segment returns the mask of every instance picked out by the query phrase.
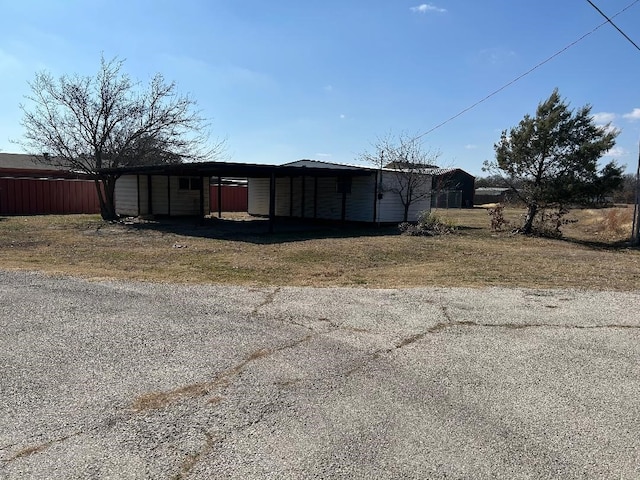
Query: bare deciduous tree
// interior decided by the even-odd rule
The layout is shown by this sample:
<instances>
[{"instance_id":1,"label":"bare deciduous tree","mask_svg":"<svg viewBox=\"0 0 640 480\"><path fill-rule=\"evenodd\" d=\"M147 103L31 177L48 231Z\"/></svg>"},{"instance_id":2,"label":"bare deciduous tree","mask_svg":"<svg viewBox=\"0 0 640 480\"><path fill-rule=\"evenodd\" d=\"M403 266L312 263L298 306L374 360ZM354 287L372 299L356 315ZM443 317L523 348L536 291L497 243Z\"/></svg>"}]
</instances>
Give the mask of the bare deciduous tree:
<instances>
[{"instance_id":1,"label":"bare deciduous tree","mask_svg":"<svg viewBox=\"0 0 640 480\"><path fill-rule=\"evenodd\" d=\"M441 153L424 149L420 141L404 132L396 137L389 134L377 140L373 146L373 151L361 154L360 159L379 168L391 169L393 181L381 185L381 191L387 191L397 194L404 208L404 222L408 221L408 216L411 205L424 198L432 196L432 176L426 173L428 169L437 168L435 164Z\"/></svg>"},{"instance_id":2,"label":"bare deciduous tree","mask_svg":"<svg viewBox=\"0 0 640 480\"><path fill-rule=\"evenodd\" d=\"M190 96L177 94L175 82L165 82L162 75L156 74L145 89L122 71L123 59L106 60L102 57L99 72L94 76L64 75L56 79L46 72L38 72L30 86L29 104L20 106L23 112L22 126L25 130L23 139L16 142L41 162L60 166L84 173L94 179L100 204L102 217L107 220L116 218L114 194L117 175L104 173L101 169L137 165L176 163L191 160L214 159L223 152L224 142L209 143L207 134L208 124L196 109L196 103Z\"/></svg>"}]
</instances>

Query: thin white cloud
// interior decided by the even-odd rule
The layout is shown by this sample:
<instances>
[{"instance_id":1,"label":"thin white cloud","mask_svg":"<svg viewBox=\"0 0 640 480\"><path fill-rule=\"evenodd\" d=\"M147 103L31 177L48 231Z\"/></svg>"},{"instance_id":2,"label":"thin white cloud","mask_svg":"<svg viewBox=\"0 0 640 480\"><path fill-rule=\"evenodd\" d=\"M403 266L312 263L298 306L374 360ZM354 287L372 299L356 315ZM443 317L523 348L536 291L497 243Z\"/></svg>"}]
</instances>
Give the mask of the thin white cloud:
<instances>
[{"instance_id":1,"label":"thin white cloud","mask_svg":"<svg viewBox=\"0 0 640 480\"><path fill-rule=\"evenodd\" d=\"M332 157L332 154L328 153L316 153L317 158L318 157L325 158Z\"/></svg>"},{"instance_id":2,"label":"thin white cloud","mask_svg":"<svg viewBox=\"0 0 640 480\"><path fill-rule=\"evenodd\" d=\"M474 144L466 144L464 148L468 150L478 149L478 146Z\"/></svg>"},{"instance_id":3,"label":"thin white cloud","mask_svg":"<svg viewBox=\"0 0 640 480\"><path fill-rule=\"evenodd\" d=\"M431 4L421 4L410 8L411 11L417 13L425 14L429 12L445 13L447 10L443 8L441 8Z\"/></svg>"},{"instance_id":4,"label":"thin white cloud","mask_svg":"<svg viewBox=\"0 0 640 480\"><path fill-rule=\"evenodd\" d=\"M615 113L604 112L600 112L592 115L592 117L595 123L599 125L604 125L614 121L616 117Z\"/></svg>"},{"instance_id":5,"label":"thin white cloud","mask_svg":"<svg viewBox=\"0 0 640 480\"><path fill-rule=\"evenodd\" d=\"M623 118L632 121L640 120L640 108L634 108L632 112L623 115Z\"/></svg>"},{"instance_id":6,"label":"thin white cloud","mask_svg":"<svg viewBox=\"0 0 640 480\"><path fill-rule=\"evenodd\" d=\"M333 91L333 86L331 85L327 85L323 87L323 90L327 92L329 92Z\"/></svg>"},{"instance_id":7,"label":"thin white cloud","mask_svg":"<svg viewBox=\"0 0 640 480\"><path fill-rule=\"evenodd\" d=\"M603 155L606 157L615 157L617 158L626 156L628 153L626 150L620 147L614 147L608 151Z\"/></svg>"},{"instance_id":8,"label":"thin white cloud","mask_svg":"<svg viewBox=\"0 0 640 480\"><path fill-rule=\"evenodd\" d=\"M346 117L346 115L344 114L340 114L340 119L345 119Z\"/></svg>"}]
</instances>

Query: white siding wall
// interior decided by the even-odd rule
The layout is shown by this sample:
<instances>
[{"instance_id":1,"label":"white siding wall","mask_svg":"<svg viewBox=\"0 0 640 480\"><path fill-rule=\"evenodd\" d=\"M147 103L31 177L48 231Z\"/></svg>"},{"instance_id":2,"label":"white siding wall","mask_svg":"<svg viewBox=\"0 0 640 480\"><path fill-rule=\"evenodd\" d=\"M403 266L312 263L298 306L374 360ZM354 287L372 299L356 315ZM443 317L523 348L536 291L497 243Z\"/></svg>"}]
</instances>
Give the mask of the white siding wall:
<instances>
[{"instance_id":1,"label":"white siding wall","mask_svg":"<svg viewBox=\"0 0 640 480\"><path fill-rule=\"evenodd\" d=\"M179 190L179 177L170 177L171 187L171 204L170 213L172 216L189 215L200 215L200 190ZM209 212L209 183L208 178L202 179L204 186L204 212Z\"/></svg>"},{"instance_id":2,"label":"white siding wall","mask_svg":"<svg viewBox=\"0 0 640 480\"><path fill-rule=\"evenodd\" d=\"M404 213L404 208L401 200L399 194L388 190L398 185L398 180L393 172L383 172L383 180L384 190L383 199L379 201L379 221L384 223L399 222L403 221ZM422 198L412 203L409 210L408 221L416 221L421 211L430 210L431 196L427 195ZM425 186L426 192L430 191L430 182L426 182Z\"/></svg>"},{"instance_id":3,"label":"white siding wall","mask_svg":"<svg viewBox=\"0 0 640 480\"><path fill-rule=\"evenodd\" d=\"M152 213L156 215L200 215L200 190L179 190L179 177L171 177L171 190L170 195L171 209L169 209L168 188L168 176L151 176L152 202ZM138 183L137 175L123 175L116 181L116 212L120 215L127 215L134 216L149 214L148 195L148 179L147 175L141 175ZM209 178L203 178L204 194L204 212L209 212ZM138 197L140 202L140 210L138 210Z\"/></svg>"},{"instance_id":4,"label":"white siding wall","mask_svg":"<svg viewBox=\"0 0 640 480\"><path fill-rule=\"evenodd\" d=\"M276 178L276 193L275 212L276 216L290 216L290 180L288 176L283 178Z\"/></svg>"},{"instance_id":5,"label":"white siding wall","mask_svg":"<svg viewBox=\"0 0 640 480\"><path fill-rule=\"evenodd\" d=\"M354 177L352 181L352 185L351 194L347 194L346 211L346 220L353 221L373 222L373 215L375 188L375 175L370 176Z\"/></svg>"},{"instance_id":6,"label":"white siding wall","mask_svg":"<svg viewBox=\"0 0 640 480\"><path fill-rule=\"evenodd\" d=\"M342 210L342 194L336 191L337 177L319 177L317 181L318 193L314 195L314 178L305 176L305 218L314 218L314 196L318 202L316 209L317 219L341 220ZM375 174L369 176L353 177L351 192L346 199L346 220L369 222L375 221L373 217L375 188ZM255 215L269 215L269 178L249 178L248 183L248 213ZM386 190L378 204L378 221L385 223L402 222L404 214L404 210L399 194ZM290 213L290 195L291 181L289 177L276 179L276 215L289 217ZM293 182L293 217L300 217L301 211L302 177L294 177ZM430 196L427 195L412 204L409 210L409 221L415 221L421 211L430 210ZM397 185L397 179L392 172L383 172L383 183L387 189ZM425 189L430 190L430 182L426 182Z\"/></svg>"},{"instance_id":7,"label":"white siding wall","mask_svg":"<svg viewBox=\"0 0 640 480\"><path fill-rule=\"evenodd\" d=\"M138 192L137 175L124 175L117 179L115 189L115 200L116 212L118 215L133 216L139 215L138 208Z\"/></svg>"},{"instance_id":8,"label":"white siding wall","mask_svg":"<svg viewBox=\"0 0 640 480\"><path fill-rule=\"evenodd\" d=\"M269 215L269 190L270 178L248 178L248 213L251 215Z\"/></svg>"},{"instance_id":9,"label":"white siding wall","mask_svg":"<svg viewBox=\"0 0 640 480\"><path fill-rule=\"evenodd\" d=\"M149 180L147 175L140 175L138 183L139 195L138 194L139 202L139 210L138 215L145 215L149 214L149 197L148 193L149 187Z\"/></svg>"},{"instance_id":10,"label":"white siding wall","mask_svg":"<svg viewBox=\"0 0 640 480\"><path fill-rule=\"evenodd\" d=\"M155 215L169 215L169 210L167 188L168 176L152 176L152 186L151 184L152 192L152 213Z\"/></svg>"}]
</instances>

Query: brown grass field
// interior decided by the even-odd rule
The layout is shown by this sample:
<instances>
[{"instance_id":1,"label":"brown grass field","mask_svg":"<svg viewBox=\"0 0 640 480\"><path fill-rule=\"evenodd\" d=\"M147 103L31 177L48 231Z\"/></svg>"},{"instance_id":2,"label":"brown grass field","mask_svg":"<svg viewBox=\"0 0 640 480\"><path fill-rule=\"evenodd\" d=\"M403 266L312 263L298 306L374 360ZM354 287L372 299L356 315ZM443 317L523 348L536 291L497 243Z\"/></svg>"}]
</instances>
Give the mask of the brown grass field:
<instances>
[{"instance_id":1,"label":"brown grass field","mask_svg":"<svg viewBox=\"0 0 640 480\"><path fill-rule=\"evenodd\" d=\"M399 235L396 227L306 226L278 223L274 234L267 234L264 220L250 221L244 216L231 214L222 220L212 219L199 223L195 220L149 222L137 221L110 223L89 215L0 217L0 268L34 270L55 274L75 275L95 279L129 279L159 282L234 284L240 285L363 286L374 288L431 286L440 287L469 287L506 286L540 288L574 288L633 291L640 289L640 250L627 247L633 208L575 210L569 215L579 221L564 227L565 239L530 238L505 232L491 232L487 211L482 208L466 210L441 210L436 213L458 224L458 233L439 237L416 237ZM520 223L521 210L509 209L505 216Z\"/></svg>"}]
</instances>

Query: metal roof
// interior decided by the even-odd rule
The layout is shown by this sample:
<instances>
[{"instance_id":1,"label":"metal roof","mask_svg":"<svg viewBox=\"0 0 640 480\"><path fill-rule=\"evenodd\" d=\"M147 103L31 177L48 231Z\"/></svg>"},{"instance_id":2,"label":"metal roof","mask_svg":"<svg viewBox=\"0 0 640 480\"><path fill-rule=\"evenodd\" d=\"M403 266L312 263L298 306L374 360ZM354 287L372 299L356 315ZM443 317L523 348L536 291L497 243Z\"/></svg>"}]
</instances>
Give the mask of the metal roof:
<instances>
[{"instance_id":1,"label":"metal roof","mask_svg":"<svg viewBox=\"0 0 640 480\"><path fill-rule=\"evenodd\" d=\"M230 177L269 177L273 174L277 177L306 175L311 176L339 176L347 174L353 176L364 176L372 174L370 170L360 167L347 167L329 164L322 167L311 167L303 165L281 165L253 164L229 162L195 162L165 165L135 166L99 169L100 173L121 175L130 174L188 176L208 176L215 177L219 176Z\"/></svg>"},{"instance_id":2,"label":"metal roof","mask_svg":"<svg viewBox=\"0 0 640 480\"><path fill-rule=\"evenodd\" d=\"M38 161L35 156L29 154L7 153L0 153L0 169L31 170L44 170L48 171L53 170L59 171L60 170L68 172L69 168L57 165L53 165L41 162Z\"/></svg>"}]
</instances>

